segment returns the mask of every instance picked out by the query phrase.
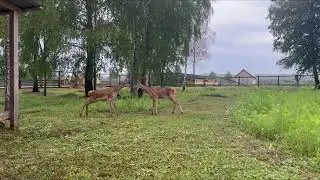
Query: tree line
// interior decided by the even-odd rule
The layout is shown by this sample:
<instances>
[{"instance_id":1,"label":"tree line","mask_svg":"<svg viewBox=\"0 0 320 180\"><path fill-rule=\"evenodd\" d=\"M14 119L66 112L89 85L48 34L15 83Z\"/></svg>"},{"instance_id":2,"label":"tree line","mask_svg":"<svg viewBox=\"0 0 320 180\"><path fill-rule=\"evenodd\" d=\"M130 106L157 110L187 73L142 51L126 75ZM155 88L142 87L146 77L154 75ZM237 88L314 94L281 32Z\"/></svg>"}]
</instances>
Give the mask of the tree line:
<instances>
[{"instance_id":1,"label":"tree line","mask_svg":"<svg viewBox=\"0 0 320 180\"><path fill-rule=\"evenodd\" d=\"M186 64L191 44L201 38L201 32L208 27L208 20L212 12L212 0L95 0L41 0L43 10L26 13L20 16L20 77L30 75L33 80L33 92L39 91L38 82L44 80L44 91L46 95L46 81L54 70L72 71L74 76L84 76L85 82L85 94L96 88L96 82L97 72L106 68L106 64L110 64L112 71L119 72L126 70L129 75L129 81L132 85L138 82L147 84L155 77L160 79L163 85L166 73L170 72L179 71L180 66ZM1 47L6 50L8 46L7 25L8 17L0 17L0 29ZM1 59L3 64L7 63L5 52ZM9 72L4 68L0 69L4 75ZM133 88L131 93L136 93Z\"/></svg>"},{"instance_id":2,"label":"tree line","mask_svg":"<svg viewBox=\"0 0 320 180\"><path fill-rule=\"evenodd\" d=\"M315 83L315 89L320 89L319 73L320 71L320 0L305 0L301 1L293 0L271 0L272 3L269 9L269 13L268 17L272 23L269 28L274 37L273 49L280 52L285 56L277 63L287 69L291 68L295 68L298 74L312 73Z\"/></svg>"}]
</instances>

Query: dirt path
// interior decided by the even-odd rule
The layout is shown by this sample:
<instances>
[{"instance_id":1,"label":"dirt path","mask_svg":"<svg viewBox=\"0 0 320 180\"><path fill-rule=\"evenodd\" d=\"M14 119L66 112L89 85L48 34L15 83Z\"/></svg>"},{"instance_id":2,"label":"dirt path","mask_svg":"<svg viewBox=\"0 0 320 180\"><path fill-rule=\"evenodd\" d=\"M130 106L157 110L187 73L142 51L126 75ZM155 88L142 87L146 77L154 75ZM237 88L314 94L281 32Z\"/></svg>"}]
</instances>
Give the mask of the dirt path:
<instances>
[{"instance_id":1,"label":"dirt path","mask_svg":"<svg viewBox=\"0 0 320 180\"><path fill-rule=\"evenodd\" d=\"M242 169L239 175L235 175L235 177L243 178L247 176L250 180L253 177L260 179L260 178L267 179L311 179L320 179L320 173L315 171L304 161L287 152L283 152L275 147L278 145L274 142L270 142L255 138L255 137L248 134L239 129L230 119L226 112L233 100L229 97L200 97L190 101L183 106L190 111L196 111L200 114L206 114L211 117L212 123L210 126L215 133L218 140L216 144L220 145L214 148L220 149L226 153L228 157L232 157L234 161L230 162L239 163L243 163L243 167L249 167L253 165L254 169ZM226 168L232 168L232 164L225 164ZM263 174L269 174L262 171L268 171L270 176L260 176ZM237 170L233 172L238 174Z\"/></svg>"}]
</instances>

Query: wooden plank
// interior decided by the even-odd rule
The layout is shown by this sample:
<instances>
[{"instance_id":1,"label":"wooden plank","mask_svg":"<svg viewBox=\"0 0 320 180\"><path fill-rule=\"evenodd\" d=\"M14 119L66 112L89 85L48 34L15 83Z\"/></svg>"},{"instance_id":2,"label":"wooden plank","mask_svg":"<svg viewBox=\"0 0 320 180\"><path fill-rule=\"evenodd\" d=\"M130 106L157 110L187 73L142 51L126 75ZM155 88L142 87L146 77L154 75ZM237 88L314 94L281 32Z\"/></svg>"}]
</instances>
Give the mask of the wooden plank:
<instances>
[{"instance_id":1,"label":"wooden plank","mask_svg":"<svg viewBox=\"0 0 320 180\"><path fill-rule=\"evenodd\" d=\"M9 30L10 38L10 115L9 113L10 121L10 128L14 130L19 128L19 66L18 45L18 32L19 26L18 17L19 15L17 11L14 11L10 13L10 26Z\"/></svg>"},{"instance_id":2,"label":"wooden plank","mask_svg":"<svg viewBox=\"0 0 320 180\"><path fill-rule=\"evenodd\" d=\"M9 111L5 111L7 112L1 112L0 115L0 119L3 120L8 120L9 118Z\"/></svg>"},{"instance_id":3,"label":"wooden plank","mask_svg":"<svg viewBox=\"0 0 320 180\"><path fill-rule=\"evenodd\" d=\"M0 6L1 6L11 11L22 12L22 10L18 7L9 3L8 0L0 0ZM9 13L11 13L10 11Z\"/></svg>"}]
</instances>

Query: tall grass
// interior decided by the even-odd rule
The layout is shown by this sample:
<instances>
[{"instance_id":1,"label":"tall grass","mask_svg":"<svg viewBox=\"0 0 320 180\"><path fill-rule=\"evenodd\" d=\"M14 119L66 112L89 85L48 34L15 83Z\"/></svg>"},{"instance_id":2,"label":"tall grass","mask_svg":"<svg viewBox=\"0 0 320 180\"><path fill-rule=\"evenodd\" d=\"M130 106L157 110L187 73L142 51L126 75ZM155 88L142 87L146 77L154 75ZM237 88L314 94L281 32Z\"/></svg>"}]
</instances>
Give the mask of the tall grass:
<instances>
[{"instance_id":1,"label":"tall grass","mask_svg":"<svg viewBox=\"0 0 320 180\"><path fill-rule=\"evenodd\" d=\"M320 152L320 93L310 90L268 90L252 90L242 94L238 98L238 100L232 109L234 120L240 125L248 131L257 135L258 136L267 138L273 140L283 141L292 149L300 155L313 156L317 156Z\"/></svg>"}]
</instances>

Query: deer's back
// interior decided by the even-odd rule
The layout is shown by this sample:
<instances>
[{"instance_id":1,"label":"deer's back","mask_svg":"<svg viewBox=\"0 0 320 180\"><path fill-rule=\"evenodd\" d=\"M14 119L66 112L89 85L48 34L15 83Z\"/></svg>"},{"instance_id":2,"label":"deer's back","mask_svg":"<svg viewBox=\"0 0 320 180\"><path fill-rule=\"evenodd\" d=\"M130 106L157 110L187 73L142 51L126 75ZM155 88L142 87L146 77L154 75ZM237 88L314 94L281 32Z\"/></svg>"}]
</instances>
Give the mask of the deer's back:
<instances>
[{"instance_id":1,"label":"deer's back","mask_svg":"<svg viewBox=\"0 0 320 180\"><path fill-rule=\"evenodd\" d=\"M109 87L107 88L101 89L90 91L88 94L89 97L97 98L110 97L114 96L118 94L118 92L115 92L115 88L111 87Z\"/></svg>"},{"instance_id":2,"label":"deer's back","mask_svg":"<svg viewBox=\"0 0 320 180\"><path fill-rule=\"evenodd\" d=\"M163 98L171 96L176 94L176 93L175 89L169 87L166 87L162 88L152 88L152 92L160 98Z\"/></svg>"}]
</instances>

